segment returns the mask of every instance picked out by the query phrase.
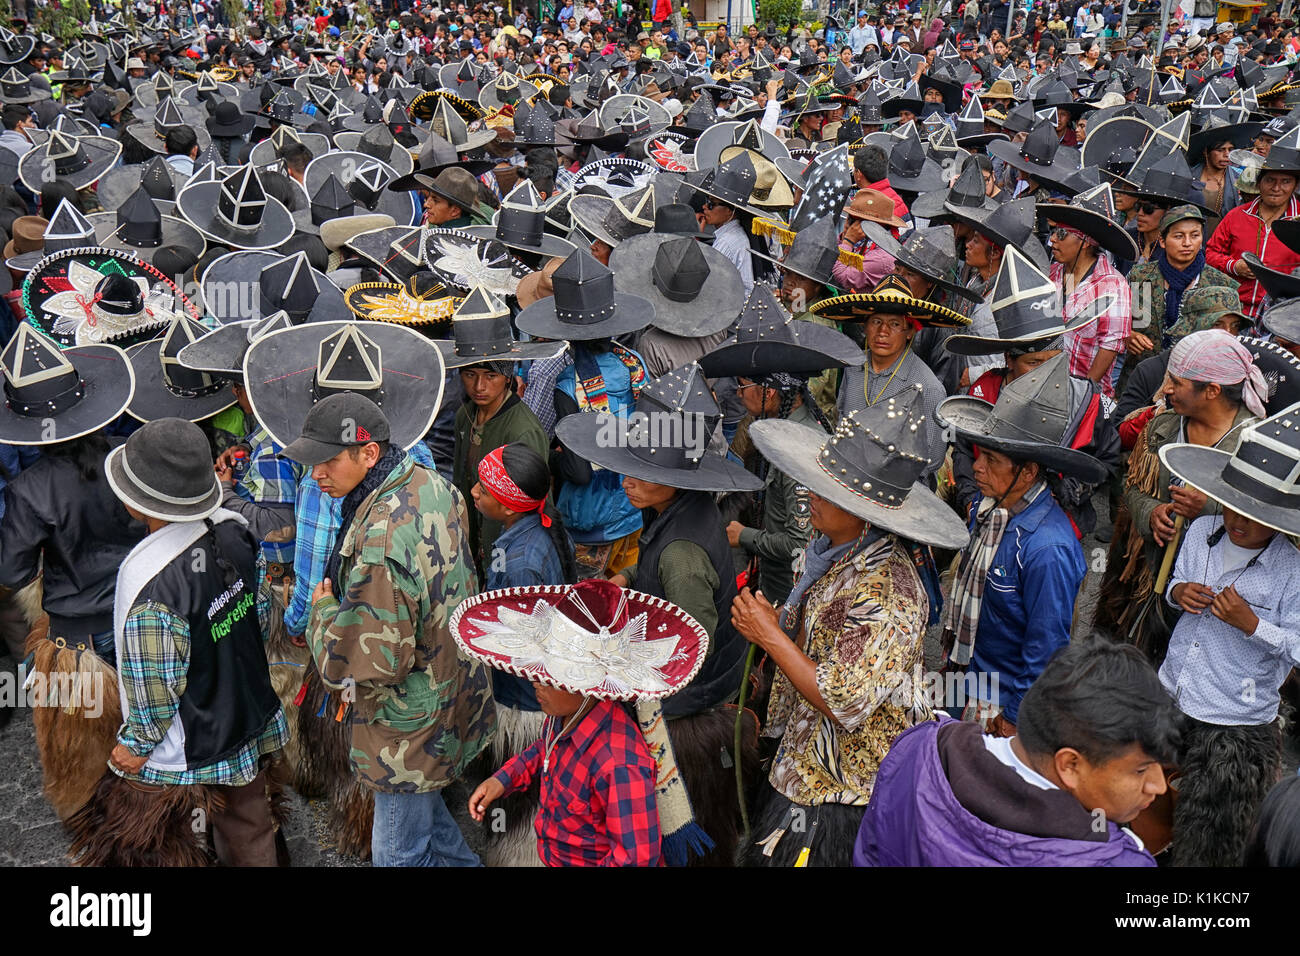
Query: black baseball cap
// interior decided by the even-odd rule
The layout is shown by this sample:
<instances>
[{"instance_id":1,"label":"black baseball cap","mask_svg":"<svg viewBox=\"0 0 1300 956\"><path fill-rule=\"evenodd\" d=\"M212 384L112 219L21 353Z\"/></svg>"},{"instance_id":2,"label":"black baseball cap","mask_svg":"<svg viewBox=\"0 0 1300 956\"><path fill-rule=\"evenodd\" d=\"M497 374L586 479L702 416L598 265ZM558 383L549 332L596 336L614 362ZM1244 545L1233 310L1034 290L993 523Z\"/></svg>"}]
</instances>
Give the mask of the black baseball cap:
<instances>
[{"instance_id":1,"label":"black baseball cap","mask_svg":"<svg viewBox=\"0 0 1300 956\"><path fill-rule=\"evenodd\" d=\"M299 438L282 450L282 456L308 466L312 466L328 461L347 448L363 446L371 442L386 442L390 440L389 422L377 405L365 396L352 392L341 392L329 396L314 405L308 413Z\"/></svg>"}]
</instances>

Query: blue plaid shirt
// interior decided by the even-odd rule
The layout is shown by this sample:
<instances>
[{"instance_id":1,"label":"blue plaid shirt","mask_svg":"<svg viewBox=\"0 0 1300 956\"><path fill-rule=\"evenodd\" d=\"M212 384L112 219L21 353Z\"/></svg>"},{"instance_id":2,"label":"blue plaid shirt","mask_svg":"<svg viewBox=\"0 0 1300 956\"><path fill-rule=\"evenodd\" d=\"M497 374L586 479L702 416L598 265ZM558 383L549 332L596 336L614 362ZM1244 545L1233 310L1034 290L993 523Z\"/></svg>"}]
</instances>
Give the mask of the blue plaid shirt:
<instances>
[{"instance_id":1,"label":"blue plaid shirt","mask_svg":"<svg viewBox=\"0 0 1300 956\"><path fill-rule=\"evenodd\" d=\"M282 447L275 443L266 429L259 425L244 440L250 447L247 469L234 484L234 491L247 501L265 505L295 505L301 467L279 455ZM274 542L264 540L260 544L268 564L290 565L294 559L294 541Z\"/></svg>"},{"instance_id":2,"label":"blue plaid shirt","mask_svg":"<svg viewBox=\"0 0 1300 956\"><path fill-rule=\"evenodd\" d=\"M294 590L285 612L286 627L291 634L300 635L304 633L309 622L312 593L322 579L339 530L342 499L324 495L308 471L298 485L296 513L296 546L293 557L294 567ZM419 441L407 452L417 463L434 468L433 458L423 441Z\"/></svg>"}]
</instances>

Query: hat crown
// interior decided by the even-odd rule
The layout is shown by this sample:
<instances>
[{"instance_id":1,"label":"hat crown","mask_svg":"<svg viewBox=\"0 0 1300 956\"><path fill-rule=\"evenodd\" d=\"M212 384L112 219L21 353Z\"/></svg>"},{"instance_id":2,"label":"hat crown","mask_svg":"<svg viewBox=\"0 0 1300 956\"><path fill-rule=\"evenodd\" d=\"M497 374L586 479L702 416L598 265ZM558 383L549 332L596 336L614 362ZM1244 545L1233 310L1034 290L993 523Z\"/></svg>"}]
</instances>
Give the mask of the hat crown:
<instances>
[{"instance_id":1,"label":"hat crown","mask_svg":"<svg viewBox=\"0 0 1300 956\"><path fill-rule=\"evenodd\" d=\"M482 286L475 284L452 316L452 326L456 355L461 356L479 356L508 355L514 347L510 321L510 310L504 301Z\"/></svg>"},{"instance_id":2,"label":"hat crown","mask_svg":"<svg viewBox=\"0 0 1300 956\"><path fill-rule=\"evenodd\" d=\"M952 205L964 208L982 208L986 193L986 187L981 170L975 162L966 162L956 180L949 190L946 202Z\"/></svg>"},{"instance_id":3,"label":"hat crown","mask_svg":"<svg viewBox=\"0 0 1300 956\"><path fill-rule=\"evenodd\" d=\"M709 276L710 268L703 252L696 241L687 236L668 240L659 244L651 270L651 278L656 289L669 300L680 303L693 301L697 298Z\"/></svg>"},{"instance_id":4,"label":"hat crown","mask_svg":"<svg viewBox=\"0 0 1300 956\"><path fill-rule=\"evenodd\" d=\"M792 316L781 306L770 286L759 281L753 287L745 302L736 324L736 343L755 343L761 341L793 343L797 342Z\"/></svg>"},{"instance_id":5,"label":"hat crown","mask_svg":"<svg viewBox=\"0 0 1300 956\"><path fill-rule=\"evenodd\" d=\"M1010 244L1020 246L1033 236L1035 225L1035 204L1031 197L1022 197L1011 202L1000 204L988 217L984 223L984 228L976 228L979 232L996 235L1010 240Z\"/></svg>"},{"instance_id":6,"label":"hat crown","mask_svg":"<svg viewBox=\"0 0 1300 956\"><path fill-rule=\"evenodd\" d=\"M267 202L267 198L255 167L250 164L239 169L222 179L218 197L218 213L229 225L242 229L254 229L261 223Z\"/></svg>"},{"instance_id":7,"label":"hat crown","mask_svg":"<svg viewBox=\"0 0 1300 956\"><path fill-rule=\"evenodd\" d=\"M924 146L914 124L909 124L908 134L903 137L900 143L890 151L889 172L907 179L917 176L923 169L926 159Z\"/></svg>"},{"instance_id":8,"label":"hat crown","mask_svg":"<svg viewBox=\"0 0 1300 956\"><path fill-rule=\"evenodd\" d=\"M19 415L38 417L60 413L78 403L84 395L84 385L78 372L54 341L29 324L22 322L0 356L5 381L4 388L7 406Z\"/></svg>"},{"instance_id":9,"label":"hat crown","mask_svg":"<svg viewBox=\"0 0 1300 956\"><path fill-rule=\"evenodd\" d=\"M359 138L357 151L375 159L387 161L392 154L395 146L395 141L392 133L388 126L380 124L371 127Z\"/></svg>"},{"instance_id":10,"label":"hat crown","mask_svg":"<svg viewBox=\"0 0 1300 956\"><path fill-rule=\"evenodd\" d=\"M354 324L347 324L338 332L323 339L318 350L318 366L316 376L317 393L335 391L378 392L382 387L382 353L380 347Z\"/></svg>"},{"instance_id":11,"label":"hat crown","mask_svg":"<svg viewBox=\"0 0 1300 956\"><path fill-rule=\"evenodd\" d=\"M149 497L168 501L199 502L213 494L218 482L212 467L211 449L201 428L191 422L176 418L163 418L145 424L128 438L123 453L123 468L131 484Z\"/></svg>"},{"instance_id":12,"label":"hat crown","mask_svg":"<svg viewBox=\"0 0 1300 956\"><path fill-rule=\"evenodd\" d=\"M1004 251L1003 258L994 282L990 305L999 338L1010 339L1031 339L1041 332L1043 337L1058 333L1062 325L1055 284L1041 272L1014 246L1007 246Z\"/></svg>"},{"instance_id":13,"label":"hat crown","mask_svg":"<svg viewBox=\"0 0 1300 956\"><path fill-rule=\"evenodd\" d=\"M354 206L352 196L335 173L331 171L317 189L311 200L311 210L312 222L317 225L333 219L352 215Z\"/></svg>"},{"instance_id":14,"label":"hat crown","mask_svg":"<svg viewBox=\"0 0 1300 956\"><path fill-rule=\"evenodd\" d=\"M116 212L116 224L118 236L131 245L151 248L161 245L162 237L162 216L149 193L142 184L123 203Z\"/></svg>"},{"instance_id":15,"label":"hat crown","mask_svg":"<svg viewBox=\"0 0 1300 956\"><path fill-rule=\"evenodd\" d=\"M636 413L624 424L627 449L635 457L663 468L697 470L707 454L708 440L722 416L712 392L698 364L693 362L670 371L648 383L636 401Z\"/></svg>"},{"instance_id":16,"label":"hat crown","mask_svg":"<svg viewBox=\"0 0 1300 956\"><path fill-rule=\"evenodd\" d=\"M944 225L912 230L900 248L899 258L904 259L905 264L931 277L938 277L950 282L957 267L955 239L951 226Z\"/></svg>"},{"instance_id":17,"label":"hat crown","mask_svg":"<svg viewBox=\"0 0 1300 956\"><path fill-rule=\"evenodd\" d=\"M1003 387L997 401L979 433L992 437L1064 446L1068 444L1068 432L1074 416L1074 397L1069 374L1069 353L1064 351Z\"/></svg>"},{"instance_id":18,"label":"hat crown","mask_svg":"<svg viewBox=\"0 0 1300 956\"><path fill-rule=\"evenodd\" d=\"M348 194L357 202L372 212L376 209L388 184L392 179L386 166L380 161L371 159L358 165L353 175L346 185Z\"/></svg>"},{"instance_id":19,"label":"hat crown","mask_svg":"<svg viewBox=\"0 0 1300 956\"><path fill-rule=\"evenodd\" d=\"M557 318L561 322L581 325L594 324L613 316L615 309L613 273L583 248L578 248L557 267L551 277Z\"/></svg>"},{"instance_id":20,"label":"hat crown","mask_svg":"<svg viewBox=\"0 0 1300 956\"><path fill-rule=\"evenodd\" d=\"M179 354L182 349L205 335L208 330L198 323L184 316L178 316L172 320L164 334L159 352L163 383L168 392L181 398L197 398L213 394L224 387L222 381L205 372L196 371L185 366L179 361ZM143 311L143 299L139 307Z\"/></svg>"},{"instance_id":21,"label":"hat crown","mask_svg":"<svg viewBox=\"0 0 1300 956\"><path fill-rule=\"evenodd\" d=\"M296 322L303 322L320 295L321 288L317 280L315 271L311 268L305 252L300 250L294 254L278 260L263 268L258 279L264 314L283 310Z\"/></svg>"},{"instance_id":22,"label":"hat crown","mask_svg":"<svg viewBox=\"0 0 1300 956\"><path fill-rule=\"evenodd\" d=\"M784 268L825 284L831 283L833 265L838 261L838 238L833 220L829 216L818 220L797 232L781 264Z\"/></svg>"},{"instance_id":23,"label":"hat crown","mask_svg":"<svg viewBox=\"0 0 1300 956\"><path fill-rule=\"evenodd\" d=\"M61 200L45 229L44 236L44 250L47 254L94 243L95 229L88 219L65 198Z\"/></svg>"},{"instance_id":24,"label":"hat crown","mask_svg":"<svg viewBox=\"0 0 1300 956\"><path fill-rule=\"evenodd\" d=\"M1230 487L1259 501L1268 506L1294 509L1300 506L1300 403L1260 421L1251 423L1244 428L1237 449L1223 467L1221 478Z\"/></svg>"},{"instance_id":25,"label":"hat crown","mask_svg":"<svg viewBox=\"0 0 1300 956\"><path fill-rule=\"evenodd\" d=\"M919 409L922 387L918 384L889 399L844 416L818 455L818 463L824 472L848 491L887 507L900 507L931 461L926 457L927 441L925 417Z\"/></svg>"}]
</instances>

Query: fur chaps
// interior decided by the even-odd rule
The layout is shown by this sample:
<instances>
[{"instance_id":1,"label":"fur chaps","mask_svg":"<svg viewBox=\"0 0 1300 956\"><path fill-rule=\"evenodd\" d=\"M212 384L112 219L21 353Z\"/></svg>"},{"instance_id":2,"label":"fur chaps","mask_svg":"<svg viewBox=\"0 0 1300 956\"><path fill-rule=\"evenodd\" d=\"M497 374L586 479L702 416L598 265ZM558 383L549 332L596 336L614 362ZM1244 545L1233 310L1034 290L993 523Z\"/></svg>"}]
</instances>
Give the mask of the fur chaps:
<instances>
[{"instance_id":1,"label":"fur chaps","mask_svg":"<svg viewBox=\"0 0 1300 956\"><path fill-rule=\"evenodd\" d=\"M484 864L493 867L535 867L543 865L539 855L535 819L540 808L539 781L535 780L527 790L511 794L497 801L489 811L484 823L485 843L481 853ZM540 738L547 715L539 711L527 711L497 702L497 730L486 753L490 755L491 767L481 760L475 762L478 781L487 778L513 756L528 748ZM502 826L493 826L495 818L504 821Z\"/></svg>"},{"instance_id":2,"label":"fur chaps","mask_svg":"<svg viewBox=\"0 0 1300 956\"><path fill-rule=\"evenodd\" d=\"M1281 776L1281 745L1277 723L1253 726L1214 725L1188 719L1184 736L1178 799L1174 807L1172 858L1175 866L1236 867L1242 865L1242 855L1262 801Z\"/></svg>"},{"instance_id":3,"label":"fur chaps","mask_svg":"<svg viewBox=\"0 0 1300 956\"><path fill-rule=\"evenodd\" d=\"M31 656L33 718L37 748L42 768L44 796L64 822L88 802L104 775L122 718L117 672L89 649L80 650L57 644L48 638L49 618L43 616L29 634L26 650Z\"/></svg>"},{"instance_id":4,"label":"fur chaps","mask_svg":"<svg viewBox=\"0 0 1300 956\"><path fill-rule=\"evenodd\" d=\"M709 854L692 859L690 866L732 867L736 865L741 826L736 781L734 738L736 708L732 705L723 705L696 714L670 719L667 724L676 762L689 797L696 822L716 845ZM757 744L757 724L753 714L747 710L742 728L741 763L746 789L760 772Z\"/></svg>"},{"instance_id":5,"label":"fur chaps","mask_svg":"<svg viewBox=\"0 0 1300 956\"><path fill-rule=\"evenodd\" d=\"M767 784L767 800L754 824L752 845L746 848L744 864L749 867L794 867L806 845L811 849L805 865L809 867L848 867L852 865L852 853L867 805L824 804L808 807L798 807ZM781 827L786 829L768 857L760 843Z\"/></svg>"},{"instance_id":6,"label":"fur chaps","mask_svg":"<svg viewBox=\"0 0 1300 956\"><path fill-rule=\"evenodd\" d=\"M109 770L103 773L90 800L66 822L72 838L68 856L75 865L90 867L192 867L213 865L214 858L209 849L205 826L196 821L209 820L223 806L220 794L205 786L155 786L127 780Z\"/></svg>"}]
</instances>

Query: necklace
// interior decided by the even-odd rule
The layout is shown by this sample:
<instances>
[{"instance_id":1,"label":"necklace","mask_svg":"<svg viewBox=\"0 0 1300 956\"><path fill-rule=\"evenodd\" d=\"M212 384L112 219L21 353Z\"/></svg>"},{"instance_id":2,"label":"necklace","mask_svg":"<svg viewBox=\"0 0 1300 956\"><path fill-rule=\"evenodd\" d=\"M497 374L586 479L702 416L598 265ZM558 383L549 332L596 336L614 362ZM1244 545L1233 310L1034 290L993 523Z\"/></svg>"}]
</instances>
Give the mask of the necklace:
<instances>
[{"instance_id":1,"label":"necklace","mask_svg":"<svg viewBox=\"0 0 1300 956\"><path fill-rule=\"evenodd\" d=\"M870 396L868 382L870 375L873 370L869 354L864 376L864 396L869 407L881 398L910 350L910 341L903 353L899 358L889 376L881 387L874 399Z\"/></svg>"},{"instance_id":2,"label":"necklace","mask_svg":"<svg viewBox=\"0 0 1300 956\"><path fill-rule=\"evenodd\" d=\"M551 754L559 740L586 714L593 702L587 698L578 709L561 728L559 733L549 740L544 749L543 773L547 773L549 769L549 763ZM548 728L554 722L552 717L548 721Z\"/></svg>"}]
</instances>

